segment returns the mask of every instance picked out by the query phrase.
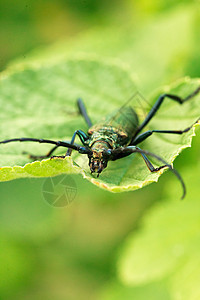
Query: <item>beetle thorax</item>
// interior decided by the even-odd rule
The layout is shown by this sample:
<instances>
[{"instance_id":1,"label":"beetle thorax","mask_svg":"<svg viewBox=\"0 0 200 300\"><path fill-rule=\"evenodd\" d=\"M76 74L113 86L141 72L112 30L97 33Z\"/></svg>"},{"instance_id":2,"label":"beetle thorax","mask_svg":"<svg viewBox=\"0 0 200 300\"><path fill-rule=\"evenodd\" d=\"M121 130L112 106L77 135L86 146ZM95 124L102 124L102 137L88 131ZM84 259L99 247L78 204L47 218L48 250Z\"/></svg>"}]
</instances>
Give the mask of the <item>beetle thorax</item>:
<instances>
[{"instance_id":1,"label":"beetle thorax","mask_svg":"<svg viewBox=\"0 0 200 300\"><path fill-rule=\"evenodd\" d=\"M100 142L100 144L105 145L105 143L108 144L110 149L113 149L120 146L119 143L121 140L125 138L126 140L127 136L126 133L121 131L121 130L108 126L106 127L95 128L95 126L88 131L88 132L91 136L90 137L89 145L87 145L91 148L92 146L93 148L94 142L97 146L96 142ZM98 148L102 146L100 145L98 145Z\"/></svg>"}]
</instances>

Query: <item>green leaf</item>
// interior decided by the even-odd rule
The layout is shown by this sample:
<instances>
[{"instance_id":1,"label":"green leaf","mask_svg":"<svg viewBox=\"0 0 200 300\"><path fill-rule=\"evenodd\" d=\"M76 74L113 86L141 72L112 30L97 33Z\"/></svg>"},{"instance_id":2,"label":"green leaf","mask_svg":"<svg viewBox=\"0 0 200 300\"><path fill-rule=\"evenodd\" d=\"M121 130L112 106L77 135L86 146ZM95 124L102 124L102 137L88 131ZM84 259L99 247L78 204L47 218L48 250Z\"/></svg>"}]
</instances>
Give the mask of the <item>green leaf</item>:
<instances>
[{"instance_id":1,"label":"green leaf","mask_svg":"<svg viewBox=\"0 0 200 300\"><path fill-rule=\"evenodd\" d=\"M1 140L19 137L26 137L45 138L57 140L70 140L75 130L80 129L87 131L87 127L82 118L77 113L76 100L79 96L84 99L90 115L94 123L112 111L121 107L137 90L132 79L127 70L117 65L91 60L83 60L79 59L48 67L32 70L27 70L7 76L2 80L0 92L1 106L0 118ZM24 150L36 155L42 155L50 149L50 145L43 145L35 143L11 143L0 146L0 166L0 180L4 181L22 177L40 177L53 176L64 173L80 173L91 182L110 191L117 192L128 190L134 190L157 180L162 172L151 174L140 156L135 154L117 161L110 162L99 178L96 178L89 173L88 158L84 155L79 155L74 152L72 158L58 159L52 160L48 159L31 163L27 156L21 154ZM161 110L152 122L153 128L162 129L184 129L195 122L199 116L200 106L199 95L182 106L170 100L166 100ZM168 136L155 135L142 144L142 148L159 155L171 163L182 149L190 146L194 128L182 136ZM199 86L199 80L185 78L167 90L183 97L187 96ZM149 100L152 105L162 90ZM57 154L63 154L66 150L60 148Z\"/></svg>"}]
</instances>

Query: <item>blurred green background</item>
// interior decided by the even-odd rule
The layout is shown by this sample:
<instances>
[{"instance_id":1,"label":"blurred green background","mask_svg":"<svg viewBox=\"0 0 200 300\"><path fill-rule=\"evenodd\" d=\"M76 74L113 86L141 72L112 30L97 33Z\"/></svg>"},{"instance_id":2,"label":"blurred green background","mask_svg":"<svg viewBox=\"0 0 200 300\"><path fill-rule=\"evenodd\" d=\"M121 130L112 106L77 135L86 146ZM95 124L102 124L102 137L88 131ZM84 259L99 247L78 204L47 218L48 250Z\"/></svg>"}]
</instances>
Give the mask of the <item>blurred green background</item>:
<instances>
[{"instance_id":1,"label":"blurred green background","mask_svg":"<svg viewBox=\"0 0 200 300\"><path fill-rule=\"evenodd\" d=\"M157 184L153 184L138 191L119 194L113 194L99 189L78 176L74 177L77 187L77 195L74 202L62 209L51 207L43 200L42 187L45 179L23 179L10 182L0 183L0 299L6 300L15 299L54 299L58 300L91 299L147 299L147 291L149 299L200 299L198 287L191 284L191 290L196 291L195 296L180 296L178 290L187 280L187 275L178 287L172 284L171 274L166 275L168 282L163 289L160 284L151 287L151 277L149 281L150 287L133 284L133 288L124 280L120 270L126 267L119 267L119 258L123 256L124 248L128 247L126 241L131 236L143 234L145 227L142 222L154 208L166 202L175 203L177 208L177 218L185 203L179 201L179 188L173 187L173 180L169 172L162 176ZM135 77L136 73L138 85L147 96L155 89L183 76L200 77L200 62L199 58L200 44L200 26L199 1L165 1L101 0L19 1L0 1L0 66L1 70L40 61L46 63L75 55L94 56L121 61L130 67ZM192 147L184 151L177 159L175 165L184 178L188 189L187 201L195 211L200 211L200 203L195 201L200 198L196 179L200 175L199 142L200 135L198 131ZM190 251L200 250L199 245L191 242ZM196 237L199 233L200 224L196 222ZM200 274L195 272L195 281L200 280ZM184 221L190 226L190 218ZM169 186L172 187L173 193L169 193ZM189 275L193 276L192 270Z\"/></svg>"}]
</instances>

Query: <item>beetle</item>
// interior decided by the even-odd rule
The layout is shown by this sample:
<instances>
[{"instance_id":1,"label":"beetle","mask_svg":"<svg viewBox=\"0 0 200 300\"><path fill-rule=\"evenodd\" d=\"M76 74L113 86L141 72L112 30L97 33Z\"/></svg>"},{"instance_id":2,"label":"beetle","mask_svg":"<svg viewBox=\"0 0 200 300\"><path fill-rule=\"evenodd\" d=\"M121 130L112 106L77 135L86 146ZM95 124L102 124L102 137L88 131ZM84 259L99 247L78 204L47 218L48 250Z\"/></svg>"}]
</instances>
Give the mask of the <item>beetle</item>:
<instances>
[{"instance_id":1,"label":"beetle","mask_svg":"<svg viewBox=\"0 0 200 300\"><path fill-rule=\"evenodd\" d=\"M138 116L134 109L130 106L122 106L118 114L114 113L98 123L93 125L82 100L78 98L77 103L79 111L85 120L89 128L87 134L81 130L75 131L70 142L60 141L55 141L47 139L27 138L15 138L1 141L0 144L4 144L17 141L24 142L37 142L41 143L54 144L54 147L45 155L40 156L32 155L28 156L33 159L56 158L64 158L71 155L73 149L82 154L88 155L90 171L99 175L107 166L108 161L114 161L130 155L133 153L140 153L146 164L150 172L156 172L166 167L168 167L178 178L182 184L183 192L182 198L185 198L186 189L182 178L178 172L169 164L159 156L146 150L140 149L137 145L155 133L162 134L176 134L180 135L188 132L199 119L195 123L183 130L150 130L143 132L142 131L155 115L166 98L182 104L196 96L200 91L200 85L198 88L186 97L182 98L176 95L165 93L160 96L150 110L146 117L140 125L139 123ZM64 156L52 156L53 152L59 147L64 147L69 148ZM151 156L155 158L163 164L159 167L155 168L148 158L147 156ZM78 136L83 146L75 144L75 137Z\"/></svg>"}]
</instances>

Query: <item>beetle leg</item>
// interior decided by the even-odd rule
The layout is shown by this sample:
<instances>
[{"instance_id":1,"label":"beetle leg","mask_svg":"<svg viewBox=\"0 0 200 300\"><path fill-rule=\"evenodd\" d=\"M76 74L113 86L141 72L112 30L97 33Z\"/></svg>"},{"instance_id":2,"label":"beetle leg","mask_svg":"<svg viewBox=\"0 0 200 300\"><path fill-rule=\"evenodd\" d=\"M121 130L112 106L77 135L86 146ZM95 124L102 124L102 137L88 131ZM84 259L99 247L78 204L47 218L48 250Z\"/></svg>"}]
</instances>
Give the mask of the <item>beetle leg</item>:
<instances>
[{"instance_id":1,"label":"beetle leg","mask_svg":"<svg viewBox=\"0 0 200 300\"><path fill-rule=\"evenodd\" d=\"M180 135L189 131L200 119L200 117L195 123L183 130L150 130L143 133L136 137L131 143L131 145L136 145L142 142L154 133L158 133L171 134L178 134Z\"/></svg>"},{"instance_id":2,"label":"beetle leg","mask_svg":"<svg viewBox=\"0 0 200 300\"><path fill-rule=\"evenodd\" d=\"M22 154L24 154L28 155L29 158L35 160L39 159L43 159L51 157L51 156L56 149L60 147L61 146L57 146L53 147L46 155L34 155L29 153L25 151L22 152Z\"/></svg>"},{"instance_id":3,"label":"beetle leg","mask_svg":"<svg viewBox=\"0 0 200 300\"><path fill-rule=\"evenodd\" d=\"M142 156L149 170L152 172L158 171L163 168L168 166L170 165L166 163L166 164L161 166L157 168L155 168L145 154L143 150L142 150L138 147L132 146L128 146L130 147L122 148L123 149L119 148L117 149L112 151L111 160L117 160L121 158L123 158L130 155L135 152L139 152ZM159 158L162 162L164 162L163 160ZM157 154L156 157L157 159Z\"/></svg>"},{"instance_id":4,"label":"beetle leg","mask_svg":"<svg viewBox=\"0 0 200 300\"><path fill-rule=\"evenodd\" d=\"M111 153L110 160L116 160L129 155L136 152L141 154L148 168L151 172L156 172L165 167L168 167L175 175L179 180L182 186L183 190L183 194L181 199L183 199L185 196L186 192L186 188L183 180L180 174L169 164L163 159L159 156L151 152L144 150L140 149L139 147L133 146L129 146L124 148L119 148L112 150L111 149ZM149 160L146 155L147 155L151 156L155 158L159 161L163 163L163 165L157 168L154 168L154 167Z\"/></svg>"},{"instance_id":5,"label":"beetle leg","mask_svg":"<svg viewBox=\"0 0 200 300\"><path fill-rule=\"evenodd\" d=\"M88 140L88 137L86 133L85 133L81 130L76 130L73 135L70 143L72 145L74 145L74 142L77 134L80 139L83 145L85 145L86 140ZM67 153L66 151L66 156L70 156L72 152L72 148L68 148Z\"/></svg>"},{"instance_id":6,"label":"beetle leg","mask_svg":"<svg viewBox=\"0 0 200 300\"><path fill-rule=\"evenodd\" d=\"M70 143L67 144L74 145L74 143L76 135L78 135L80 139L83 144L84 145L85 145L85 141L89 138L88 137L82 130L76 130L73 135ZM29 158L34 159L44 159L52 156L50 155L61 145L57 145L51 149L46 155L38 156L30 154L26 152L23 152L23 154L28 154ZM69 147L64 157L66 156L70 156L73 149ZM52 158L56 157L60 157L58 156L53 156Z\"/></svg>"},{"instance_id":7,"label":"beetle leg","mask_svg":"<svg viewBox=\"0 0 200 300\"><path fill-rule=\"evenodd\" d=\"M52 158L57 158L55 157L61 158L65 158L65 156L70 156L72 151L72 148L68 148L68 149L65 155L59 156L53 156L51 157L51 154L60 146L58 145L54 147L45 155L43 156L37 156L29 154L29 158L36 159L42 159L50 157ZM85 144L85 142L88 138L88 137L83 131L79 130L75 131L73 135L71 140L70 145L74 145L74 143L76 135L78 135L82 143ZM27 154L25 151L24 154L26 153Z\"/></svg>"},{"instance_id":8,"label":"beetle leg","mask_svg":"<svg viewBox=\"0 0 200 300\"><path fill-rule=\"evenodd\" d=\"M6 144L12 142L34 142L41 143L52 144L56 145L49 153L51 152L51 154L54 148L54 151L56 147L63 147L72 149L77 151L81 154L91 154L91 150L86 147L81 146L76 144L71 144L67 142L63 141L55 141L46 139L28 138L14 138L12 139L11 139L0 141L0 144ZM66 157L66 155L64 156L55 156L51 157L54 158L58 157L62 158Z\"/></svg>"},{"instance_id":9,"label":"beetle leg","mask_svg":"<svg viewBox=\"0 0 200 300\"><path fill-rule=\"evenodd\" d=\"M151 173L152 172L156 172L166 167L168 167L168 164L163 165L159 167L155 168L145 154L141 152L140 154L141 154L147 166Z\"/></svg>"},{"instance_id":10,"label":"beetle leg","mask_svg":"<svg viewBox=\"0 0 200 300\"><path fill-rule=\"evenodd\" d=\"M37 160L38 159L44 159L50 157L51 155L59 146L57 146L53 147L46 155L39 155L41 156L37 155L33 155L24 151L23 154L28 154L28 157L31 159Z\"/></svg>"},{"instance_id":11,"label":"beetle leg","mask_svg":"<svg viewBox=\"0 0 200 300\"><path fill-rule=\"evenodd\" d=\"M136 132L133 137L132 141L134 140L137 135L150 121L154 116L160 107L163 102L165 98L168 98L177 102L180 104L182 104L187 101L194 97L195 96L200 92L200 87L197 88L197 89L186 97L184 98L182 98L176 95L172 94L167 94L167 93L160 96L156 102L153 106L152 108L143 122L138 128Z\"/></svg>"}]
</instances>

